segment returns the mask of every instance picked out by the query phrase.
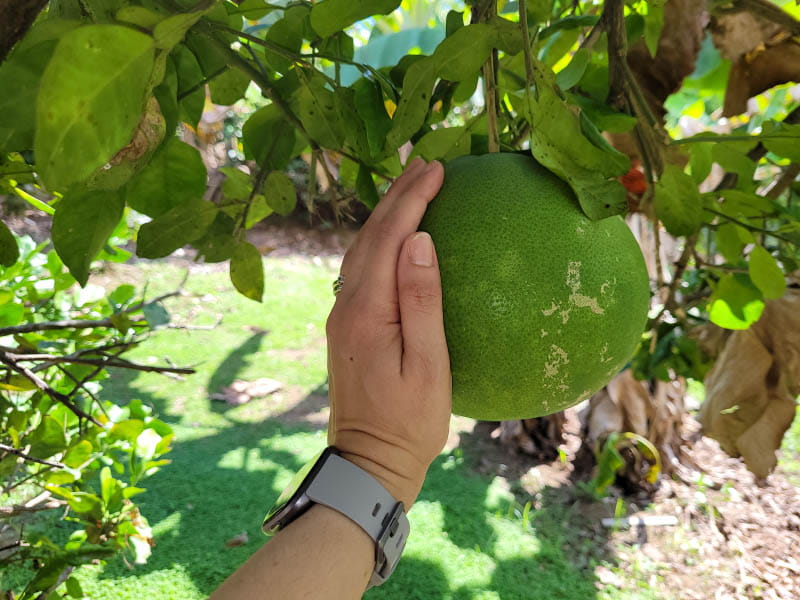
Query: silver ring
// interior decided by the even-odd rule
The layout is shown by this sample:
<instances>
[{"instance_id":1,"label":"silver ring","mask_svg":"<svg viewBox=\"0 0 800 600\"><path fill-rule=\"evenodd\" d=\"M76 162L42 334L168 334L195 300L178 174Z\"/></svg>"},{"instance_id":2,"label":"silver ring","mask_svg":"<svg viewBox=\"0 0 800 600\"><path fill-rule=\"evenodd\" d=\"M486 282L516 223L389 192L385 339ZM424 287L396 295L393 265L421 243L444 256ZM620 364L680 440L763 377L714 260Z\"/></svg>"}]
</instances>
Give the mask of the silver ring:
<instances>
[{"instance_id":1,"label":"silver ring","mask_svg":"<svg viewBox=\"0 0 800 600\"><path fill-rule=\"evenodd\" d=\"M333 292L334 296L338 295L342 288L344 283L344 276L340 274L337 278L333 283L332 288L333 286Z\"/></svg>"}]
</instances>

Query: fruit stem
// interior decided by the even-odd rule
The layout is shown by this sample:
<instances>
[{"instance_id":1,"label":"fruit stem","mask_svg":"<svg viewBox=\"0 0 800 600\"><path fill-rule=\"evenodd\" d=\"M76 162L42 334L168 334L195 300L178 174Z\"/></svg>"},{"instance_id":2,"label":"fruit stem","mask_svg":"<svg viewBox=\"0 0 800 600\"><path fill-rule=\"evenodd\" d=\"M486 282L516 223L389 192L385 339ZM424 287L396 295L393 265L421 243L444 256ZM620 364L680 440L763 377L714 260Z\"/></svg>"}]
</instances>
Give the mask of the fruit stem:
<instances>
[{"instance_id":1,"label":"fruit stem","mask_svg":"<svg viewBox=\"0 0 800 600\"><path fill-rule=\"evenodd\" d=\"M498 122L499 106L497 88L498 51L494 47L482 68L482 73L484 84L484 92L488 134L488 149L490 153L499 152L500 147ZM497 0L486 0L483 4L473 9L473 22L489 22L497 12Z\"/></svg>"}]
</instances>

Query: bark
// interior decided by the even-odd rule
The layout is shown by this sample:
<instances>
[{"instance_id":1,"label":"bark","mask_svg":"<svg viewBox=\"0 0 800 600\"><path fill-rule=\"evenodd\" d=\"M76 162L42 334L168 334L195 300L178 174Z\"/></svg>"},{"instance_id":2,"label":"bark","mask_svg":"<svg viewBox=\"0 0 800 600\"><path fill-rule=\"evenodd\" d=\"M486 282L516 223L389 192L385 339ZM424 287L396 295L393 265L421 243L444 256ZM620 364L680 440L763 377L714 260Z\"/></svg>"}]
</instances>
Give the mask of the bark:
<instances>
[{"instance_id":1,"label":"bark","mask_svg":"<svg viewBox=\"0 0 800 600\"><path fill-rule=\"evenodd\" d=\"M17 42L22 39L37 17L47 4L47 0L0 0L0 63L3 62Z\"/></svg>"}]
</instances>

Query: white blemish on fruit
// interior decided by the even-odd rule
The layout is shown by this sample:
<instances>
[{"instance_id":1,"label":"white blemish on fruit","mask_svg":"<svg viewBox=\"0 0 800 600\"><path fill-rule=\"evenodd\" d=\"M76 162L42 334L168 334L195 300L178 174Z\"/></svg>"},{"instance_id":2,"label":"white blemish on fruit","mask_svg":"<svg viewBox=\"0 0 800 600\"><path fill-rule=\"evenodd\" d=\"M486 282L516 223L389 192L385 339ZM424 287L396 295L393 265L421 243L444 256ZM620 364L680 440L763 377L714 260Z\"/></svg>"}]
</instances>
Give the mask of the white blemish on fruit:
<instances>
[{"instance_id":1,"label":"white blemish on fruit","mask_svg":"<svg viewBox=\"0 0 800 600\"><path fill-rule=\"evenodd\" d=\"M598 299L579 293L581 286L580 275L581 261L571 261L568 266L565 284L569 287L571 291L569 299L570 308L564 310L561 314L563 323L567 322L569 318L569 312L572 307L583 308L589 308L594 314L604 314L604 310L599 304Z\"/></svg>"},{"instance_id":2,"label":"white blemish on fruit","mask_svg":"<svg viewBox=\"0 0 800 600\"><path fill-rule=\"evenodd\" d=\"M553 378L558 376L561 366L568 364L569 360L567 353L563 349L552 343L547 360L544 365L546 378Z\"/></svg>"},{"instance_id":3,"label":"white blemish on fruit","mask_svg":"<svg viewBox=\"0 0 800 600\"><path fill-rule=\"evenodd\" d=\"M558 305L554 302L552 302L551 308L547 309L543 309L542 312L544 316L550 316L555 313L558 309Z\"/></svg>"},{"instance_id":4,"label":"white blemish on fruit","mask_svg":"<svg viewBox=\"0 0 800 600\"><path fill-rule=\"evenodd\" d=\"M546 330L542 329L541 332L541 337L543 338L548 335L548 332Z\"/></svg>"}]
</instances>

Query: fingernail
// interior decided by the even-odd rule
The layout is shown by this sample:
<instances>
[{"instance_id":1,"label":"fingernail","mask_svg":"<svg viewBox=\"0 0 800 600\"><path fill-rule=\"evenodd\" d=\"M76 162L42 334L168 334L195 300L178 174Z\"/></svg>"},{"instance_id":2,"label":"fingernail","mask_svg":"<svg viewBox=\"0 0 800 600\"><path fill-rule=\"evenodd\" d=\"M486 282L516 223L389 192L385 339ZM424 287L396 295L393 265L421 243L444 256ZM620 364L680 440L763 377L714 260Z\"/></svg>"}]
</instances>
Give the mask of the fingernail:
<instances>
[{"instance_id":1,"label":"fingernail","mask_svg":"<svg viewBox=\"0 0 800 600\"><path fill-rule=\"evenodd\" d=\"M432 240L429 234L425 232L419 232L410 240L409 249L410 259L413 264L424 267L432 267L434 260L434 250Z\"/></svg>"}]
</instances>

